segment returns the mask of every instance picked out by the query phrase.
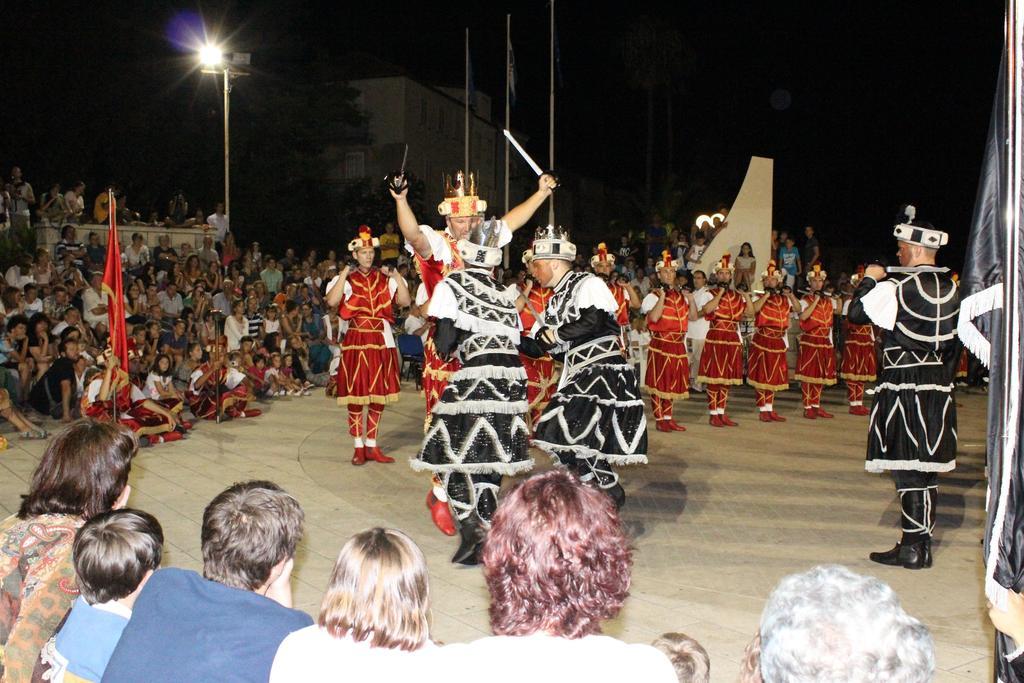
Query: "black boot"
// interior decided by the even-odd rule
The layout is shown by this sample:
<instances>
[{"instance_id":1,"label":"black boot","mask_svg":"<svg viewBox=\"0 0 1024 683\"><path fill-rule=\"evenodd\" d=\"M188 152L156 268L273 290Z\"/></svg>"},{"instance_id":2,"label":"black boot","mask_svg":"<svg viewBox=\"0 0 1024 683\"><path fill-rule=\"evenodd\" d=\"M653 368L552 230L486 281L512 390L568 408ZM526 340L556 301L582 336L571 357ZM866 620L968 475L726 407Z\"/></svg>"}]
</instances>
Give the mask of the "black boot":
<instances>
[{"instance_id":1,"label":"black boot","mask_svg":"<svg viewBox=\"0 0 1024 683\"><path fill-rule=\"evenodd\" d=\"M577 462L577 469L581 482L593 485L605 492L611 498L617 509L621 509L624 505L626 498L624 489L619 482L618 477L606 461L592 462L578 457Z\"/></svg>"},{"instance_id":2,"label":"black boot","mask_svg":"<svg viewBox=\"0 0 1024 683\"><path fill-rule=\"evenodd\" d=\"M869 553L869 559L874 562L891 566L901 566L908 569L921 569L931 565L926 564L926 557L930 558L927 534L916 531L904 531L902 539L890 551ZM904 529L908 524L927 530L924 497L926 493L921 490L900 491Z\"/></svg>"},{"instance_id":3,"label":"black boot","mask_svg":"<svg viewBox=\"0 0 1024 683\"><path fill-rule=\"evenodd\" d=\"M932 535L935 527L938 501L937 486L929 486L925 492L928 504L926 511L927 525L928 529L924 547L923 568L931 568L933 563L932 554Z\"/></svg>"},{"instance_id":4,"label":"black boot","mask_svg":"<svg viewBox=\"0 0 1024 683\"><path fill-rule=\"evenodd\" d=\"M459 546L452 558L451 562L468 566L474 566L479 564L479 551L485 537L485 533L475 513L471 513L467 518L458 522L461 541Z\"/></svg>"}]
</instances>

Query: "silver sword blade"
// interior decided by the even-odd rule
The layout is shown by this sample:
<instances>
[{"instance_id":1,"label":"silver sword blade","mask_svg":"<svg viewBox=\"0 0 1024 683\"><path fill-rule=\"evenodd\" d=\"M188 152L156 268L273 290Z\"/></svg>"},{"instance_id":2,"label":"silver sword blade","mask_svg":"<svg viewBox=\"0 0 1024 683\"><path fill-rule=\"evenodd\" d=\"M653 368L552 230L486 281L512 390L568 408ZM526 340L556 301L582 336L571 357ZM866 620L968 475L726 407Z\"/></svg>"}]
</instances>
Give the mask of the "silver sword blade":
<instances>
[{"instance_id":1,"label":"silver sword blade","mask_svg":"<svg viewBox=\"0 0 1024 683\"><path fill-rule=\"evenodd\" d=\"M407 157L409 148L408 144L405 144L402 163L400 169L400 175L404 175L406 167Z\"/></svg>"},{"instance_id":2,"label":"silver sword blade","mask_svg":"<svg viewBox=\"0 0 1024 683\"><path fill-rule=\"evenodd\" d=\"M523 159L524 159L536 174L537 176L541 176L543 172L539 165L535 162L514 137L508 129L503 129L503 133Z\"/></svg>"}]
</instances>

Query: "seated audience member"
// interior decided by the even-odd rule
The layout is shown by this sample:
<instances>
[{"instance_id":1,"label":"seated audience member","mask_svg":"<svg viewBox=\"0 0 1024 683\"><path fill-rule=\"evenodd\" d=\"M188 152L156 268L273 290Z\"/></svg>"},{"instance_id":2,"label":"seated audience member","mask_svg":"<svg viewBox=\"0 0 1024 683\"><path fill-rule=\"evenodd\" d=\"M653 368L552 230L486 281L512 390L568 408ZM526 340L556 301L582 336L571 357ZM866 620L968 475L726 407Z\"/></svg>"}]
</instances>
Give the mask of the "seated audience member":
<instances>
[{"instance_id":1,"label":"seated audience member","mask_svg":"<svg viewBox=\"0 0 1024 683\"><path fill-rule=\"evenodd\" d=\"M698 641L682 633L665 633L651 644L667 656L675 668L679 683L707 683L710 679L710 659L707 652Z\"/></svg>"},{"instance_id":2,"label":"seated audience member","mask_svg":"<svg viewBox=\"0 0 1024 683\"><path fill-rule=\"evenodd\" d=\"M46 372L33 386L29 394L28 402L32 408L41 414L49 416L62 422L69 423L79 416L78 387L75 365L79 355L79 341L72 337L68 337L59 343L59 356Z\"/></svg>"},{"instance_id":3,"label":"seated audience member","mask_svg":"<svg viewBox=\"0 0 1024 683\"><path fill-rule=\"evenodd\" d=\"M204 511L202 529L203 576L188 570L165 568L154 573L135 602L133 614L107 666L103 683L178 683L182 681L267 681L276 650L287 635L312 624L310 616L293 609L290 582L296 546L302 535L304 515L297 501L275 484L263 480L236 484L215 497Z\"/></svg>"},{"instance_id":4,"label":"seated audience member","mask_svg":"<svg viewBox=\"0 0 1024 683\"><path fill-rule=\"evenodd\" d=\"M760 621L760 672L764 683L860 682L885 683L924 683L933 679L935 667L934 647L928 628L904 611L895 592L887 585L876 578L857 575L843 566L822 565L803 573L784 577L769 596Z\"/></svg>"},{"instance_id":5,"label":"seated audience member","mask_svg":"<svg viewBox=\"0 0 1024 683\"><path fill-rule=\"evenodd\" d=\"M131 432L118 426L83 420L58 433L48 445L32 476L28 494L23 497L18 513L0 523L0 680L13 683L28 683L41 651L78 595L72 558L72 546L76 531L89 519L102 512L123 508L130 493L128 478L132 458L137 450L137 442Z\"/></svg>"},{"instance_id":6,"label":"seated audience member","mask_svg":"<svg viewBox=\"0 0 1024 683\"><path fill-rule=\"evenodd\" d=\"M421 672L407 655L422 648L434 649L429 633L430 623L429 579L425 559L419 548L406 534L394 529L372 528L349 538L339 553L315 624L288 636L277 651L270 677L271 683L285 683L318 680L325 672L344 671L346 679L391 681L416 680Z\"/></svg>"},{"instance_id":7,"label":"seated audience member","mask_svg":"<svg viewBox=\"0 0 1024 683\"><path fill-rule=\"evenodd\" d=\"M632 549L612 500L599 490L580 483L576 477L563 470L554 470L529 478L506 497L496 511L481 557L490 598L490 622L494 635L470 643L447 645L431 656L436 671L486 671L488 682L556 681L676 683L676 671L665 655L649 645L625 643L601 634L601 623L618 615L631 584Z\"/></svg>"},{"instance_id":8,"label":"seated audience member","mask_svg":"<svg viewBox=\"0 0 1024 683\"><path fill-rule=\"evenodd\" d=\"M53 683L100 682L108 661L130 617L135 600L150 576L160 566L164 539L162 529L155 517L143 511L124 509L102 513L89 520L76 534L73 546L73 561L80 594L56 635L43 648L36 672L36 678Z\"/></svg>"}]
</instances>

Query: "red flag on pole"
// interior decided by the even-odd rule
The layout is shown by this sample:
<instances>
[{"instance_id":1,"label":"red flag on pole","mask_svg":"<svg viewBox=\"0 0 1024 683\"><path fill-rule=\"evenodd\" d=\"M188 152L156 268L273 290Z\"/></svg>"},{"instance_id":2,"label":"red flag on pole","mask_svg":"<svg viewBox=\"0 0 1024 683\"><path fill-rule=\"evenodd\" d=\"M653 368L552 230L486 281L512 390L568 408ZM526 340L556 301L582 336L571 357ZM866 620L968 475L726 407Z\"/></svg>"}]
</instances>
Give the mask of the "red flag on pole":
<instances>
[{"instance_id":1,"label":"red flag on pole","mask_svg":"<svg viewBox=\"0 0 1024 683\"><path fill-rule=\"evenodd\" d=\"M103 291L108 294L108 316L109 342L113 355L119 358L121 369L128 371L128 350L122 279L121 258L116 222L117 208L113 190L108 190L109 227L106 262L102 286Z\"/></svg>"}]
</instances>

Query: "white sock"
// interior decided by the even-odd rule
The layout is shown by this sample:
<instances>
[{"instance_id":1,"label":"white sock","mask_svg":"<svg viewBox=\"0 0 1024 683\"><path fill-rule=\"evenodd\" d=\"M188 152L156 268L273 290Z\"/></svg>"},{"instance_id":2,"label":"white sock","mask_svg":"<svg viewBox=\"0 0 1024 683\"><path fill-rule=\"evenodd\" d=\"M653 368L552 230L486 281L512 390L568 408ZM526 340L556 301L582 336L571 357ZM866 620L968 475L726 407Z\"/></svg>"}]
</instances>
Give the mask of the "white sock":
<instances>
[{"instance_id":1,"label":"white sock","mask_svg":"<svg viewBox=\"0 0 1024 683\"><path fill-rule=\"evenodd\" d=\"M362 448L364 447L364 443L362 438L360 437L354 437L354 447L357 448Z\"/></svg>"},{"instance_id":2,"label":"white sock","mask_svg":"<svg viewBox=\"0 0 1024 683\"><path fill-rule=\"evenodd\" d=\"M375 439L366 439L365 442L366 447L376 447L377 444Z\"/></svg>"},{"instance_id":3,"label":"white sock","mask_svg":"<svg viewBox=\"0 0 1024 683\"><path fill-rule=\"evenodd\" d=\"M760 409L761 412L771 412L772 408L773 407L769 404L762 406Z\"/></svg>"}]
</instances>

